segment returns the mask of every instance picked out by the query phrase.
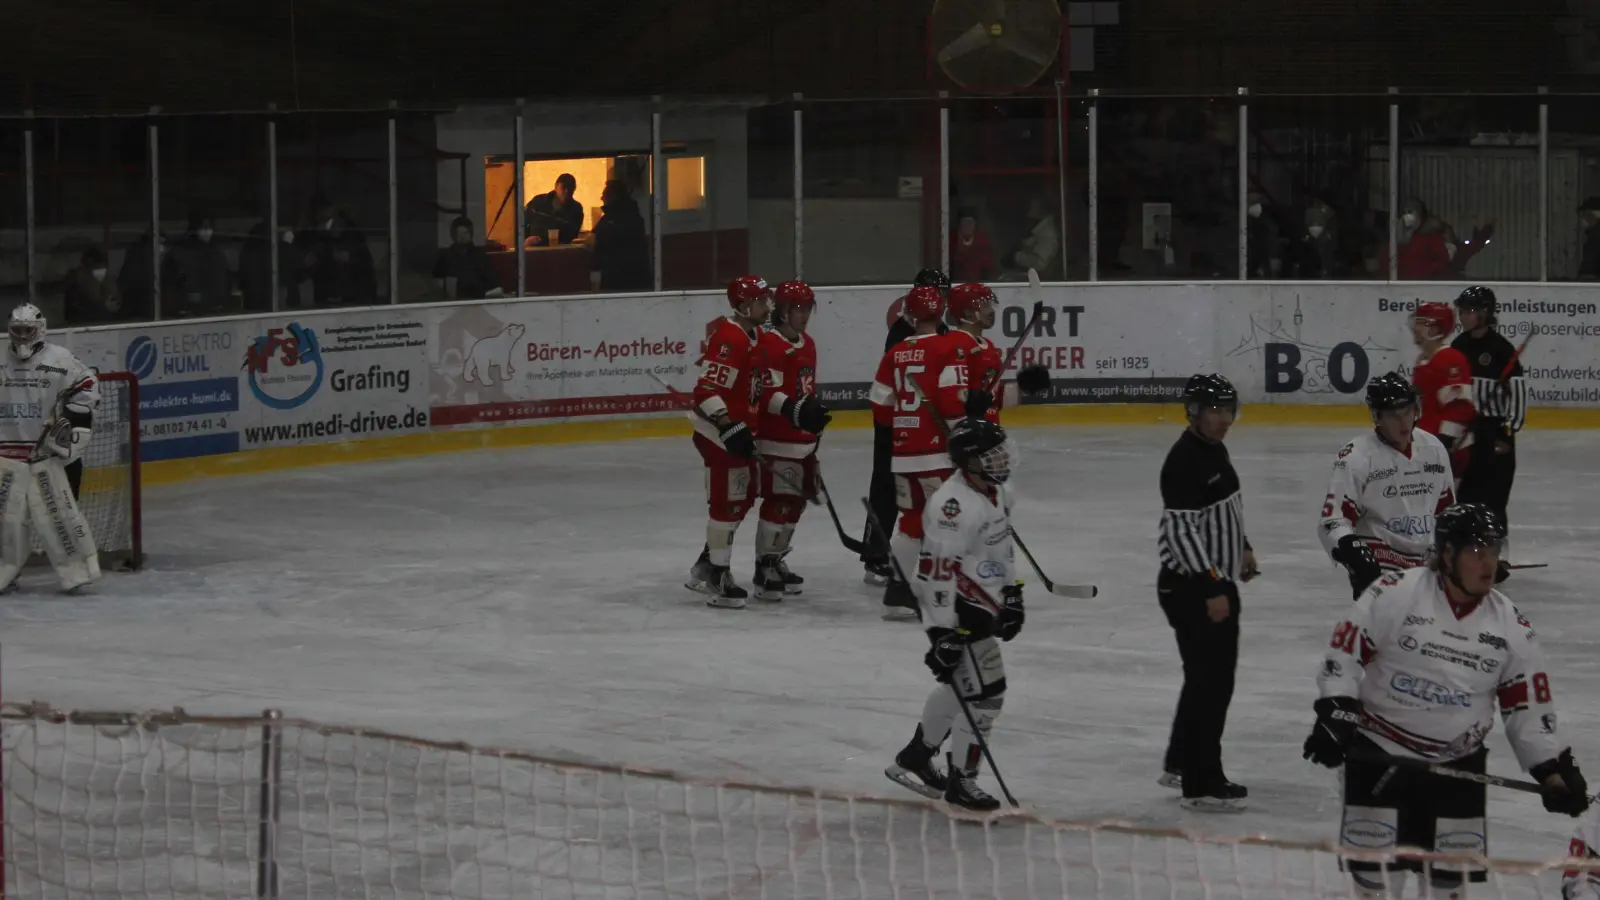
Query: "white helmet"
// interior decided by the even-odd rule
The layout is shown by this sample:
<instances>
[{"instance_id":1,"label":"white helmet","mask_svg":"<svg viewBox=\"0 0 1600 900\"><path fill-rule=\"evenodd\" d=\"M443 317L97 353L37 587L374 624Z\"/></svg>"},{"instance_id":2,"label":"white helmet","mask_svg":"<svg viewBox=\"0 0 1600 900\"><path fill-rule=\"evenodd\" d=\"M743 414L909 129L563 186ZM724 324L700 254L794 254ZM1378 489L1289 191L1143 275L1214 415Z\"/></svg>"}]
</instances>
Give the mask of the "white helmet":
<instances>
[{"instance_id":1,"label":"white helmet","mask_svg":"<svg viewBox=\"0 0 1600 900\"><path fill-rule=\"evenodd\" d=\"M9 323L10 342L13 353L20 359L24 360L28 359L42 348L47 330L47 323L44 315L38 307L30 303L26 303L17 307L12 311Z\"/></svg>"}]
</instances>

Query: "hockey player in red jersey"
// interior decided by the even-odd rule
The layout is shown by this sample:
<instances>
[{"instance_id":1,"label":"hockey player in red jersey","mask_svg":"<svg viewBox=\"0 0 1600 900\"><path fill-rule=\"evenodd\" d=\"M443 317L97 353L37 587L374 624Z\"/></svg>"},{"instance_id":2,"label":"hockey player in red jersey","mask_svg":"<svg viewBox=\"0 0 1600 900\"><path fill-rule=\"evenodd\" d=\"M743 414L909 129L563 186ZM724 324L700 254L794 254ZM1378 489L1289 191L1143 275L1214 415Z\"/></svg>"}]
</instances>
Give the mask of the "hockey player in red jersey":
<instances>
[{"instance_id":1,"label":"hockey player in red jersey","mask_svg":"<svg viewBox=\"0 0 1600 900\"><path fill-rule=\"evenodd\" d=\"M1476 414L1470 363L1460 351L1444 343L1456 326L1454 310L1447 303L1420 303L1412 317L1413 338L1420 352L1412 380L1419 395L1421 415L1416 427L1437 436L1451 453L1452 470L1458 483L1467 459L1471 440L1470 427Z\"/></svg>"},{"instance_id":2,"label":"hockey player in red jersey","mask_svg":"<svg viewBox=\"0 0 1600 900\"><path fill-rule=\"evenodd\" d=\"M773 291L757 276L745 275L731 282L726 293L733 313L712 326L699 363L693 400L697 408L689 413L695 429L694 442L706 466L708 517L705 548L693 567L686 587L708 595L708 605L727 608L744 608L747 592L735 584L730 572L733 537L753 501L758 482L754 431L762 404L764 369L759 345L760 325L769 316ZM798 417L799 404L785 397L777 406L784 414Z\"/></svg>"},{"instance_id":3,"label":"hockey player in red jersey","mask_svg":"<svg viewBox=\"0 0 1600 900\"><path fill-rule=\"evenodd\" d=\"M948 317L953 326L940 345L937 409L951 424L963 417L974 416L997 422L1000 409L1018 402L1017 388L1031 394L1048 389L1050 381L1048 370L1040 364L1023 367L1015 381L1002 384L1005 362L998 347L982 334L995 325L998 302L991 289L980 283L965 283L951 289L948 304Z\"/></svg>"},{"instance_id":4,"label":"hockey player in red jersey","mask_svg":"<svg viewBox=\"0 0 1600 900\"><path fill-rule=\"evenodd\" d=\"M829 419L816 394L817 348L806 330L816 303L813 290L801 280L780 283L774 292L771 327L762 331L760 342L766 391L757 432L761 479L761 504L756 538L757 560L753 582L757 599L780 600L787 594L799 594L804 580L791 572L785 562L795 528L809 498L817 494L818 464L816 456L818 436Z\"/></svg>"},{"instance_id":5,"label":"hockey player in red jersey","mask_svg":"<svg viewBox=\"0 0 1600 900\"><path fill-rule=\"evenodd\" d=\"M932 495L952 471L943 430L934 420L933 399L938 376L938 347L945 337L937 333L945 310L945 296L934 286L916 286L907 294L903 314L913 323L914 333L887 351L881 359L870 395L876 422L892 430L892 462L899 522L889 545L903 572L914 571L922 535L922 511L927 497ZM918 605L909 585L895 577L886 586L883 602L885 607L916 611Z\"/></svg>"}]
</instances>

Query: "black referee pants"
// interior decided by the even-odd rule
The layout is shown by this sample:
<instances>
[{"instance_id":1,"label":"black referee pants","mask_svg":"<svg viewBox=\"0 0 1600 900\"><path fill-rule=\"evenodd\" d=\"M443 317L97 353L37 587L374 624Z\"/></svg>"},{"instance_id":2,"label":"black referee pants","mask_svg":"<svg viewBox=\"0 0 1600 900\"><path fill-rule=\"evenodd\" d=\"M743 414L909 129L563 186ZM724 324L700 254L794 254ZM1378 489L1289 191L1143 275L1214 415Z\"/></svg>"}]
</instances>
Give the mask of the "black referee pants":
<instances>
[{"instance_id":1,"label":"black referee pants","mask_svg":"<svg viewBox=\"0 0 1600 900\"><path fill-rule=\"evenodd\" d=\"M892 428L874 423L873 463L869 491L869 502L875 516L888 534L881 535L873 528L870 519L866 524L864 541L875 558L885 560L889 557L888 535L893 533L898 513L895 484L892 471ZM867 557L863 557L863 561L872 561Z\"/></svg>"},{"instance_id":2,"label":"black referee pants","mask_svg":"<svg viewBox=\"0 0 1600 900\"><path fill-rule=\"evenodd\" d=\"M1507 509L1516 470L1515 444L1507 443L1507 453L1496 453L1494 436L1480 434L1475 439L1466 470L1463 474L1457 500L1463 503L1481 503L1496 511L1509 529Z\"/></svg>"},{"instance_id":3,"label":"black referee pants","mask_svg":"<svg viewBox=\"0 0 1600 900\"><path fill-rule=\"evenodd\" d=\"M1182 773L1184 796L1204 796L1226 779L1221 762L1221 741L1234 689L1239 637L1240 600L1237 586L1230 582L1220 587L1162 569L1158 577L1158 599L1175 635L1185 677L1164 762L1165 770ZM1221 592L1229 598L1229 617L1220 623L1212 622L1206 612L1206 599Z\"/></svg>"}]
</instances>

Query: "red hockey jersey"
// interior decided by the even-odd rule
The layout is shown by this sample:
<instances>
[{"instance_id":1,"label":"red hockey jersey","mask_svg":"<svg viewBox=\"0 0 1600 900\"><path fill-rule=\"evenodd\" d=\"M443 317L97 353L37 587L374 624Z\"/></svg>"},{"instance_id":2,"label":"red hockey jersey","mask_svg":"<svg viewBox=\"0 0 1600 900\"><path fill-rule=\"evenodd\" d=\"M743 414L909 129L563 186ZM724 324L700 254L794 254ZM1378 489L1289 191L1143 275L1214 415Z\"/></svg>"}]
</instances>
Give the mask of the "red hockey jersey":
<instances>
[{"instance_id":1,"label":"red hockey jersey","mask_svg":"<svg viewBox=\"0 0 1600 900\"><path fill-rule=\"evenodd\" d=\"M732 421L745 423L754 433L757 429L764 378L758 332L747 331L728 316L708 325L708 337L698 364L699 373L693 395L696 406L709 417L725 411ZM696 432L722 447L716 428L701 416L690 410Z\"/></svg>"},{"instance_id":2,"label":"red hockey jersey","mask_svg":"<svg viewBox=\"0 0 1600 900\"><path fill-rule=\"evenodd\" d=\"M1467 432L1476 414L1473 398L1473 386L1470 364L1461 351L1451 347L1443 347L1430 358L1419 360L1412 378L1420 399L1421 415L1417 427L1439 437L1448 448L1466 446L1460 440Z\"/></svg>"},{"instance_id":3,"label":"red hockey jersey","mask_svg":"<svg viewBox=\"0 0 1600 900\"><path fill-rule=\"evenodd\" d=\"M798 342L792 342L775 329L764 329L759 340L764 376L763 408L759 423L757 448L762 454L788 459L804 459L815 450L818 436L797 428L791 420L781 414L782 405L787 399L816 394L817 348L810 335L801 334Z\"/></svg>"},{"instance_id":4,"label":"red hockey jersey","mask_svg":"<svg viewBox=\"0 0 1600 900\"><path fill-rule=\"evenodd\" d=\"M937 471L951 468L943 430L934 419L938 378L942 363L943 335L929 334L910 336L886 352L882 358L870 394L876 423L892 428L893 461L891 471L905 473Z\"/></svg>"},{"instance_id":5,"label":"red hockey jersey","mask_svg":"<svg viewBox=\"0 0 1600 900\"><path fill-rule=\"evenodd\" d=\"M964 392L969 389L990 391L995 397L985 419L998 423L998 413L1004 400L1000 379L1004 363L998 348L989 339L958 329L953 329L945 335L939 349L941 364L938 377L938 412L951 424L965 416Z\"/></svg>"}]
</instances>

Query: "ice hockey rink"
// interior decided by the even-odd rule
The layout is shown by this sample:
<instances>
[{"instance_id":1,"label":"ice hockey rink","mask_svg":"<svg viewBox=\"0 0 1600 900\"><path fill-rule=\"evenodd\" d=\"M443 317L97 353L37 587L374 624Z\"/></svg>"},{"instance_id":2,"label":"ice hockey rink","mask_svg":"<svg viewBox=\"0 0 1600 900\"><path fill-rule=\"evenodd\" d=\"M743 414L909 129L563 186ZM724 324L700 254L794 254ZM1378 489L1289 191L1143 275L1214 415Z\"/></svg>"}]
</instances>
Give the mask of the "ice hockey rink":
<instances>
[{"instance_id":1,"label":"ice hockey rink","mask_svg":"<svg viewBox=\"0 0 1600 900\"><path fill-rule=\"evenodd\" d=\"M660 768L710 780L763 783L916 801L881 773L916 723L930 680L921 660L927 643L916 625L881 620L879 598L819 507L807 509L789 563L808 580L802 596L734 611L711 609L681 584L703 540L700 463L686 437L601 444L569 444L322 467L148 488L145 495L146 569L108 575L90 597L55 596L47 571L25 575L22 592L0 599L4 698L80 709L184 708L192 713L249 714L274 706L293 716L579 761ZM1346 577L1324 557L1315 527L1334 453L1358 428L1252 426L1248 410L1227 441L1244 484L1247 523L1264 574L1243 589L1243 647L1224 751L1229 776L1251 788L1250 811L1230 816L1186 812L1156 780L1181 677L1174 642L1154 598L1158 468L1180 425L1021 428L1015 526L1054 579L1099 584L1098 599L1072 602L1046 594L1028 571L1028 626L1005 650L1009 690L991 745L1018 800L1042 817L1315 841L1336 837L1337 775L1301 760L1321 650L1349 595ZM1599 458L1587 431L1529 431L1523 435L1512 508L1512 561L1550 565L1517 573L1503 588L1535 624L1548 657L1562 731L1593 783L1600 782L1600 624L1596 609ZM864 854L846 871L761 883L700 885L700 868L662 879L655 894L626 879L592 886L570 875L558 892L478 891L495 896L903 896ZM1490 791L1490 855L1531 861L1563 857L1574 821L1545 814L1535 796ZM1039 841L1038 829L966 826L969 887L932 890L947 896L1059 896L1043 849L992 882L986 842ZM858 531L869 469L870 433L844 429L826 436L821 452L827 483L851 533ZM1145 889L1144 896L1200 896L1202 881L1186 875ZM1140 896L1136 879L1108 888L1087 868L1083 896ZM1500 730L1490 737L1492 774L1519 775ZM739 534L734 574L748 585L754 527ZM727 830L686 853L723 865ZM349 886L301 896L361 896ZM1172 868L1158 848L1149 852L1151 869ZM1230 895L1309 896L1264 888Z\"/></svg>"}]
</instances>

